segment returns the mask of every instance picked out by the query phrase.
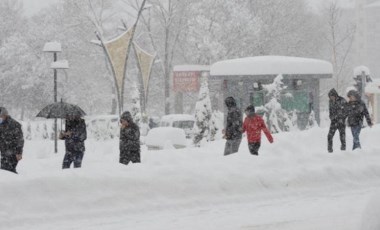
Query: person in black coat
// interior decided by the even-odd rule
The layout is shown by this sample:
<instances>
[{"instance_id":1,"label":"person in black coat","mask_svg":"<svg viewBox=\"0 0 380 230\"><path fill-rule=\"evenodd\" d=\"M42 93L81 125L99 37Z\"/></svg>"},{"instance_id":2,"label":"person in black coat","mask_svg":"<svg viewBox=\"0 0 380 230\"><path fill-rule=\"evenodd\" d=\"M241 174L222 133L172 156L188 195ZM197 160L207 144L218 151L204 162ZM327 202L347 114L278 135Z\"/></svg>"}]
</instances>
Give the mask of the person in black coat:
<instances>
[{"instance_id":1,"label":"person in black coat","mask_svg":"<svg viewBox=\"0 0 380 230\"><path fill-rule=\"evenodd\" d=\"M333 138L335 134L336 131L339 130L341 145L341 150L346 150L346 135L345 130L346 128L345 121L347 117L347 113L346 108L347 108L347 104L346 100L342 97L338 95L337 91L335 89L331 89L328 95L329 97L329 117L331 121L328 136L328 150L329 152L333 152Z\"/></svg>"},{"instance_id":2,"label":"person in black coat","mask_svg":"<svg viewBox=\"0 0 380 230\"><path fill-rule=\"evenodd\" d=\"M81 167L84 154L85 150L85 144L84 142L87 138L87 134L85 121L79 117L69 117L66 119L65 132L60 133L60 139L65 140L66 152L63 161L62 168L65 169L69 168L73 162L75 168L79 168Z\"/></svg>"},{"instance_id":3,"label":"person in black coat","mask_svg":"<svg viewBox=\"0 0 380 230\"><path fill-rule=\"evenodd\" d=\"M353 137L353 150L361 147L359 136L363 125L363 118L365 117L368 125L371 127L373 125L368 111L366 106L364 102L362 101L358 92L354 90L350 90L347 95L349 99L348 106L347 104L348 118L348 124L351 128L351 130Z\"/></svg>"},{"instance_id":4,"label":"person in black coat","mask_svg":"<svg viewBox=\"0 0 380 230\"><path fill-rule=\"evenodd\" d=\"M238 152L239 148L242 138L242 114L240 110L237 106L235 99L232 97L227 97L225 100L225 104L226 104L228 111L227 113L226 126L224 130L223 129L224 137L227 141L225 146L224 155L227 155Z\"/></svg>"},{"instance_id":5,"label":"person in black coat","mask_svg":"<svg viewBox=\"0 0 380 230\"><path fill-rule=\"evenodd\" d=\"M120 150L120 158L119 163L127 165L131 162L134 163L141 163L140 154L140 133L138 125L134 123L131 113L127 111L121 115L120 121L121 125L120 134L120 142L119 146Z\"/></svg>"},{"instance_id":6,"label":"person in black coat","mask_svg":"<svg viewBox=\"0 0 380 230\"><path fill-rule=\"evenodd\" d=\"M23 133L22 131L21 124L16 121L9 116L8 111L4 107L0 107L0 142L1 164L1 169L13 172L13 173L17 173L16 168L18 163L22 158L24 143Z\"/></svg>"}]
</instances>

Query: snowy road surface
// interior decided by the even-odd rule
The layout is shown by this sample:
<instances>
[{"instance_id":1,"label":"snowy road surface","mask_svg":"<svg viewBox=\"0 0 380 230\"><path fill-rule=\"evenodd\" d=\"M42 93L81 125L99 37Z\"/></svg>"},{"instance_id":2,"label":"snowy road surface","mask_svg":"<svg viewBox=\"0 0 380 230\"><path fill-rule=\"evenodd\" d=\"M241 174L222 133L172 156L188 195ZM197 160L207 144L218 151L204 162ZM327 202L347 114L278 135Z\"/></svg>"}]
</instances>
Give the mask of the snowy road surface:
<instances>
[{"instance_id":1,"label":"snowy road surface","mask_svg":"<svg viewBox=\"0 0 380 230\"><path fill-rule=\"evenodd\" d=\"M124 166L118 164L118 146L116 141L100 142L88 141L82 170L60 170L63 152L52 154L53 144L46 141L35 141L27 142L23 161L19 165L19 176L0 171L0 229L31 229L35 230L56 229L190 229L241 230L282 229L288 230L330 229L339 230L364 229L363 224L374 219L372 210L368 208L380 188L380 145L377 140L380 135L380 127L363 130L362 137L363 149L358 151L335 151L333 155L326 152L327 129L316 129L304 132L286 133L275 135L275 143L271 146L264 140L259 157L249 155L246 142L242 143L239 153L226 157L221 156L224 142L220 141L205 145L201 148L191 148L179 150L148 151L143 149L142 156L143 164ZM334 139L338 150L338 139ZM348 136L348 144L352 141Z\"/></svg>"}]
</instances>

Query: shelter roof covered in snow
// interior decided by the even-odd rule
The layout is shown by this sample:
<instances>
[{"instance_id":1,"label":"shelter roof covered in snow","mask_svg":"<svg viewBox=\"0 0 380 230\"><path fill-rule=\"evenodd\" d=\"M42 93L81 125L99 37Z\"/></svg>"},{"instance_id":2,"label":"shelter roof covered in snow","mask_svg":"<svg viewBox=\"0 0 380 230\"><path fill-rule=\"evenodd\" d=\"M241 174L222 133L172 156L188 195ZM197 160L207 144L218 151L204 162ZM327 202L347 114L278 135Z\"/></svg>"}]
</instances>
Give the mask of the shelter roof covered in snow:
<instances>
[{"instance_id":1,"label":"shelter roof covered in snow","mask_svg":"<svg viewBox=\"0 0 380 230\"><path fill-rule=\"evenodd\" d=\"M284 74L287 75L324 75L324 77L331 77L333 72L333 68L332 64L326 61L315 59L295 57L279 56L258 56L254 57L250 57L227 60L217 62L210 67L210 76L239 76L272 75Z\"/></svg>"}]
</instances>

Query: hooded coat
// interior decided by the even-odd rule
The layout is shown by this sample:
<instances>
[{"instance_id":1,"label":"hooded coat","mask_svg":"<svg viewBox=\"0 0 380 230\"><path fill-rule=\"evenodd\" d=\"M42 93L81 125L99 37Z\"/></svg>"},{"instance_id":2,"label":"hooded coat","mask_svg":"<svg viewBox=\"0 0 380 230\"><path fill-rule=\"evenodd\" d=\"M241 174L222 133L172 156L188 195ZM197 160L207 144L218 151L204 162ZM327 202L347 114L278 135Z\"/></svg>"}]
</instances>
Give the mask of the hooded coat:
<instances>
[{"instance_id":1,"label":"hooded coat","mask_svg":"<svg viewBox=\"0 0 380 230\"><path fill-rule=\"evenodd\" d=\"M356 98L356 101L349 101L347 106L348 116L348 125L352 127L352 126L356 126L360 125L360 127L363 123L363 119L365 116L368 125L372 126L372 122L367 108L365 104L361 99L359 95L356 91L352 90L348 92L348 96L352 96Z\"/></svg>"},{"instance_id":2,"label":"hooded coat","mask_svg":"<svg viewBox=\"0 0 380 230\"><path fill-rule=\"evenodd\" d=\"M135 163L139 163L141 162L140 157L140 133L139 128L134 122L131 114L127 111L128 112L124 112L121 116L121 119L126 121L128 122L128 126L120 129L120 141L119 145L120 153L120 163L124 164L128 164L130 162Z\"/></svg>"},{"instance_id":3,"label":"hooded coat","mask_svg":"<svg viewBox=\"0 0 380 230\"><path fill-rule=\"evenodd\" d=\"M342 97L338 95L337 91L335 89L331 89L329 93L328 92L328 97L333 96L337 99L334 101L330 99L329 104L329 116L332 125L336 125L340 124L341 125L345 125L345 121L347 117L347 104L346 100Z\"/></svg>"},{"instance_id":4,"label":"hooded coat","mask_svg":"<svg viewBox=\"0 0 380 230\"><path fill-rule=\"evenodd\" d=\"M225 103L228 109L226 122L225 135L227 140L235 140L242 139L242 114L240 110L237 107L235 99L232 97L228 97L225 99Z\"/></svg>"},{"instance_id":5,"label":"hooded coat","mask_svg":"<svg viewBox=\"0 0 380 230\"><path fill-rule=\"evenodd\" d=\"M21 124L19 123L9 116L8 116L6 120L1 124L0 125L0 150L1 154L10 155L22 154L23 150L24 144L23 132L22 131Z\"/></svg>"}]
</instances>

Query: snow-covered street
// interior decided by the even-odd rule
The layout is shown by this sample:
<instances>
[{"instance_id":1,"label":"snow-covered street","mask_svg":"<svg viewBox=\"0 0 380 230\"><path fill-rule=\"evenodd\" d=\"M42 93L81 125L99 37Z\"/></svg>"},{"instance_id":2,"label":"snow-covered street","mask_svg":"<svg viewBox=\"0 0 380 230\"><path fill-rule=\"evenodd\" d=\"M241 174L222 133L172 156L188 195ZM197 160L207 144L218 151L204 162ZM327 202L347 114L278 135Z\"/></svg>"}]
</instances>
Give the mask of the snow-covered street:
<instances>
[{"instance_id":1,"label":"snow-covered street","mask_svg":"<svg viewBox=\"0 0 380 230\"><path fill-rule=\"evenodd\" d=\"M380 127L363 129L362 140L363 149L358 151L336 151L332 154L327 153L326 148L327 129L317 128L302 132L283 133L275 135L275 143L271 145L265 141L258 157L250 155L245 140L241 145L239 153L226 157L222 156L224 140L205 144L202 148L190 148L178 150L149 151L143 148L141 164L125 166L118 164L118 145L116 141L101 142L87 141L87 148L82 169L61 170L62 146L59 154L53 155L53 142L43 141L26 142L24 158L18 167L19 175L14 175L5 171L0 171L0 215L1 229L201 229L345 229L363 229L362 224L372 220L372 210L368 208L369 202L380 188L380 146L376 146L376 141L380 133ZM351 138L348 134L347 143L351 144ZM339 143L336 136L335 144Z\"/></svg>"},{"instance_id":2,"label":"snow-covered street","mask_svg":"<svg viewBox=\"0 0 380 230\"><path fill-rule=\"evenodd\" d=\"M380 0L192 0L0 0L0 230L317 230L380 230Z\"/></svg>"}]
</instances>

